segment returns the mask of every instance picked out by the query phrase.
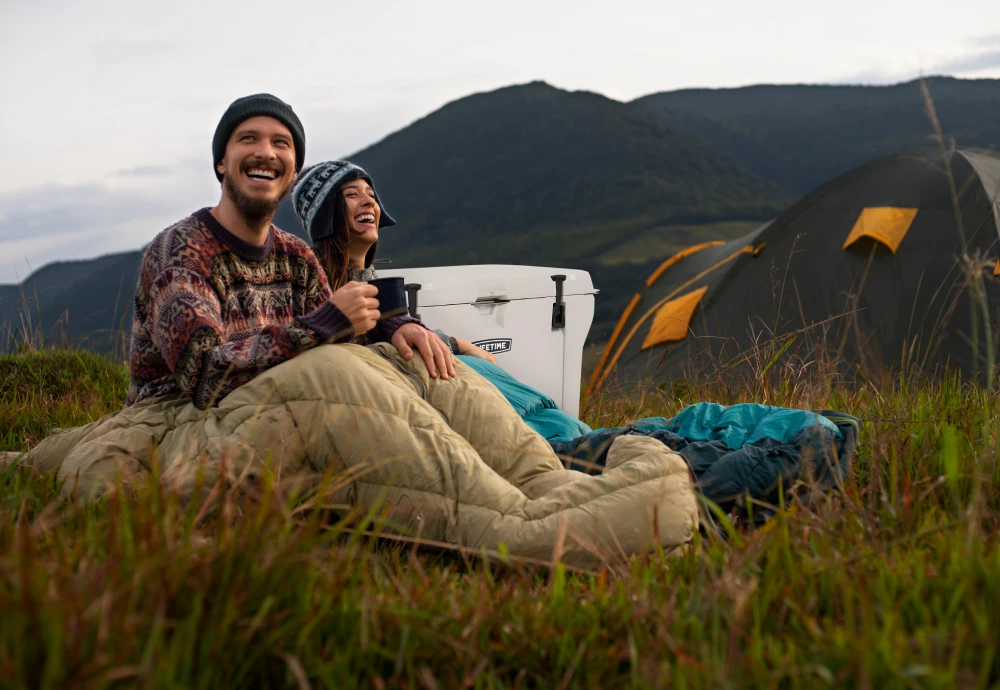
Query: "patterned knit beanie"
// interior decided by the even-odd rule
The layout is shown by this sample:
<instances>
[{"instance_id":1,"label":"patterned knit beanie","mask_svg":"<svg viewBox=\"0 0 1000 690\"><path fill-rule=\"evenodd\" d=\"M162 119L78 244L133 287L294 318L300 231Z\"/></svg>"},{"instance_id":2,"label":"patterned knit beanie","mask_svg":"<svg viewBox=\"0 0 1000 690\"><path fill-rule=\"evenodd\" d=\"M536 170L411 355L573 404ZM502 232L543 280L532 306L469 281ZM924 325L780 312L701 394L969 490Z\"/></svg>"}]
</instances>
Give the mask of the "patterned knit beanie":
<instances>
[{"instance_id":1,"label":"patterned knit beanie","mask_svg":"<svg viewBox=\"0 0 1000 690\"><path fill-rule=\"evenodd\" d=\"M223 180L223 175L218 172L218 164L223 159L228 141L233 132L239 124L252 117L259 116L268 116L278 120L288 128L292 136L296 160L296 171L302 170L305 154L305 138L302 124L290 106L271 94L263 93L239 98L230 105L223 115L214 134L212 146L213 156L213 168L219 181Z\"/></svg>"},{"instance_id":2,"label":"patterned knit beanie","mask_svg":"<svg viewBox=\"0 0 1000 690\"><path fill-rule=\"evenodd\" d=\"M374 190L375 186L370 176L360 167L348 161L327 161L310 166L301 171L293 186L291 194L293 207L304 229L308 232L313 244L333 233L333 221L332 214L337 193L344 183L361 178L366 180ZM374 195L381 212L378 228L395 226L396 222L387 212L376 191Z\"/></svg>"}]
</instances>

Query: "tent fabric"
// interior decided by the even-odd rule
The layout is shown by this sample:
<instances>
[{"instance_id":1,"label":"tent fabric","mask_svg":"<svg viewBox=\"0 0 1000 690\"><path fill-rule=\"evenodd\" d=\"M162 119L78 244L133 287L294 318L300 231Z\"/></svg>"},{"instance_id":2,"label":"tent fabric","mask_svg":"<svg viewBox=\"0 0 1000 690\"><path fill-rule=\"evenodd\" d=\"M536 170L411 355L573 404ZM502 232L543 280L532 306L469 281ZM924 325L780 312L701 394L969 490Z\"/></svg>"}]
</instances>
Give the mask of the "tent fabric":
<instances>
[{"instance_id":1,"label":"tent fabric","mask_svg":"<svg viewBox=\"0 0 1000 690\"><path fill-rule=\"evenodd\" d=\"M587 390L590 394L605 385L657 384L692 375L738 377L754 365L761 372L775 352L782 352L768 369L778 374L789 362L804 366L825 358L835 362L844 378L882 376L912 365L931 372L947 366L967 378L981 375L988 343L1000 350L1000 267L983 267L990 330L971 320L974 312L979 320L983 311L968 309L966 265L961 259L964 243L970 256L1000 257L1000 154L959 149L942 156L940 152L900 154L874 160L823 184L764 226L739 239L699 251L675 265L650 286L641 285L641 298L621 324L620 337L606 347L603 365L594 372ZM644 348L635 335L664 303L702 287L707 288L689 325L688 337ZM860 231L884 236L842 249L861 220ZM959 193L957 210L949 179L949 172ZM973 333L980 341L972 348Z\"/></svg>"},{"instance_id":2,"label":"tent fabric","mask_svg":"<svg viewBox=\"0 0 1000 690\"><path fill-rule=\"evenodd\" d=\"M595 369L587 389L588 395L603 384L607 376L615 367L622 355L632 342L632 339L641 326L665 304L683 290L694 284L706 281L710 283L721 278L728 266L742 254L752 254L755 248L746 240L752 240L760 230L738 240L716 247L720 252L703 252L704 261L691 264L692 269L698 271L661 299L655 302L651 308L635 321L625 337L620 343L610 339L600 360L607 363ZM687 277L692 271L685 272L677 272L676 276ZM707 266L703 265L708 261L710 256L715 261Z\"/></svg>"},{"instance_id":3,"label":"tent fabric","mask_svg":"<svg viewBox=\"0 0 1000 690\"><path fill-rule=\"evenodd\" d=\"M688 293L665 304L657 311L649 331L641 346L643 350L663 343L682 340L687 336L689 324L700 301L707 290L707 285Z\"/></svg>"},{"instance_id":4,"label":"tent fabric","mask_svg":"<svg viewBox=\"0 0 1000 690\"><path fill-rule=\"evenodd\" d=\"M589 396L596 382L595 378L600 372L605 370L608 358L611 352L611 348L615 345L622 331L633 311L641 299L641 293L636 293L622 314L614 329L593 373L594 377L592 377L585 392Z\"/></svg>"},{"instance_id":5,"label":"tent fabric","mask_svg":"<svg viewBox=\"0 0 1000 690\"><path fill-rule=\"evenodd\" d=\"M882 243L895 253L910 227L919 209L911 208L877 207L879 208L865 208L861 212L842 248L846 249L863 237L869 237Z\"/></svg>"},{"instance_id":6,"label":"tent fabric","mask_svg":"<svg viewBox=\"0 0 1000 690\"><path fill-rule=\"evenodd\" d=\"M667 269L689 256L707 248L724 244L724 241L710 241L694 245L678 252L664 262L647 278L646 285L651 286Z\"/></svg>"},{"instance_id":7,"label":"tent fabric","mask_svg":"<svg viewBox=\"0 0 1000 690\"><path fill-rule=\"evenodd\" d=\"M974 170L985 191L987 199L992 201L993 212L996 225L1000 228L1000 167L996 163L996 153L987 154L970 151L963 151L964 155Z\"/></svg>"}]
</instances>

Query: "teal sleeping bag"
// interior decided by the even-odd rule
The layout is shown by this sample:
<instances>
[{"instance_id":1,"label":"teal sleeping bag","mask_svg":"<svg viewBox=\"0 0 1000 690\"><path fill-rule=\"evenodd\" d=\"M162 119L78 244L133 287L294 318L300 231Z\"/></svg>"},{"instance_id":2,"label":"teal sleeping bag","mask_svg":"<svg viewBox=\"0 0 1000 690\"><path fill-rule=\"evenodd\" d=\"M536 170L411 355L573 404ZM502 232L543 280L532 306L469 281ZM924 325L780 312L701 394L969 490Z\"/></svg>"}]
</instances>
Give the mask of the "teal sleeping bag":
<instances>
[{"instance_id":1,"label":"teal sleeping bag","mask_svg":"<svg viewBox=\"0 0 1000 690\"><path fill-rule=\"evenodd\" d=\"M500 367L480 358L463 355L458 358L492 383L504 396L521 417L535 430L549 441L569 441L591 432L591 427L562 411L552 399L543 393L520 382Z\"/></svg>"},{"instance_id":2,"label":"teal sleeping bag","mask_svg":"<svg viewBox=\"0 0 1000 690\"><path fill-rule=\"evenodd\" d=\"M811 411L749 403L724 406L716 403L702 402L685 407L674 417L668 420L661 417L643 419L634 423L634 427L644 430L665 429L691 441L721 441L729 450L734 450L746 444L753 444L769 438L787 444L803 430L816 426L823 427L840 437L841 433L836 424L826 417Z\"/></svg>"},{"instance_id":3,"label":"teal sleeping bag","mask_svg":"<svg viewBox=\"0 0 1000 690\"><path fill-rule=\"evenodd\" d=\"M570 467L594 474L601 472L611 445L621 435L639 435L654 438L684 457L691 469L701 493L727 512L737 507L745 510L748 498L758 505L753 512L755 521L766 519L783 498L787 500L792 494L804 499L816 492L825 492L847 477L852 468L860 420L848 414L825 410L816 412L756 404L741 404L728 407L703 401L689 406L670 419L659 417L639 420L627 426L595 430L569 441L549 442L554 450L568 461Z\"/></svg>"},{"instance_id":4,"label":"teal sleeping bag","mask_svg":"<svg viewBox=\"0 0 1000 690\"><path fill-rule=\"evenodd\" d=\"M611 444L620 435L640 435L655 438L685 457L702 493L727 511L748 497L773 506L779 499L779 484L787 488L800 479L809 478L809 487L824 492L846 477L852 466L860 420L848 414L824 410L818 412L750 403L727 406L709 402L691 404L670 419L655 417L638 420L627 426L593 430L559 409L550 397L520 382L498 366L468 355L459 358L494 384L528 424L549 441L554 451L564 458L570 468L594 474L601 472ZM765 508L755 511L755 519L763 520L773 511ZM807 496L809 488L799 496Z\"/></svg>"}]
</instances>

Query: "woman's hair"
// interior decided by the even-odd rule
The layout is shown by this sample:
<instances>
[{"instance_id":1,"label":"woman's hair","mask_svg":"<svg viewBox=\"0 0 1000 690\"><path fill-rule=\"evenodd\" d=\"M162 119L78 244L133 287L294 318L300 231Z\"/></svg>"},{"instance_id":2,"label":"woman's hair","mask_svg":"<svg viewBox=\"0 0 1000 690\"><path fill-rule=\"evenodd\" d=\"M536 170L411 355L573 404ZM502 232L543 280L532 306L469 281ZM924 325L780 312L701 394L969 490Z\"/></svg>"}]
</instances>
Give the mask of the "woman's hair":
<instances>
[{"instance_id":1,"label":"woman's hair","mask_svg":"<svg viewBox=\"0 0 1000 690\"><path fill-rule=\"evenodd\" d=\"M348 174L333 192L333 206L330 216L333 232L329 235L315 242L314 251L327 276L331 291L335 291L348 282L348 270L351 265L349 247L351 236L346 202L342 191L343 185L364 176L360 174ZM368 251L365 258L365 266L355 268L367 268L374 259L377 247L377 241Z\"/></svg>"},{"instance_id":2,"label":"woman's hair","mask_svg":"<svg viewBox=\"0 0 1000 690\"><path fill-rule=\"evenodd\" d=\"M328 278L331 291L335 291L347 282L349 262L350 264L349 245L350 237L348 224L346 203L341 190L336 189L331 218L333 233L317 241L314 246L315 253Z\"/></svg>"}]
</instances>

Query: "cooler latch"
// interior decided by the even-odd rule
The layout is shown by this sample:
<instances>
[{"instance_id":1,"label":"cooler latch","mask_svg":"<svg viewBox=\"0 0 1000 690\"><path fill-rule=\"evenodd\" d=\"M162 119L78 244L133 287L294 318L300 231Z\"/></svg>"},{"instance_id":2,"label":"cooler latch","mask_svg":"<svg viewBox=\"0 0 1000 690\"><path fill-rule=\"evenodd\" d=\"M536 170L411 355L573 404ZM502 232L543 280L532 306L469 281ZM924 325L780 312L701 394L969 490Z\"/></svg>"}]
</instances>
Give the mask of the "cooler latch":
<instances>
[{"instance_id":1,"label":"cooler latch","mask_svg":"<svg viewBox=\"0 0 1000 690\"><path fill-rule=\"evenodd\" d=\"M566 323L565 314L565 303L563 300L563 284L566 279L566 275L552 275L551 278L555 283L556 295L552 310L552 315L551 326L553 330L564 328Z\"/></svg>"},{"instance_id":2,"label":"cooler latch","mask_svg":"<svg viewBox=\"0 0 1000 690\"><path fill-rule=\"evenodd\" d=\"M411 317L419 319L419 316L417 312L418 299L417 294L421 288L421 284L412 283L403 285L407 295L407 301L408 311Z\"/></svg>"}]
</instances>

